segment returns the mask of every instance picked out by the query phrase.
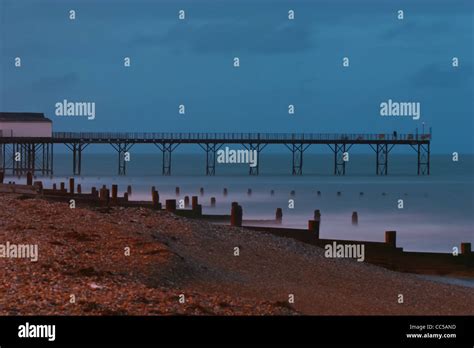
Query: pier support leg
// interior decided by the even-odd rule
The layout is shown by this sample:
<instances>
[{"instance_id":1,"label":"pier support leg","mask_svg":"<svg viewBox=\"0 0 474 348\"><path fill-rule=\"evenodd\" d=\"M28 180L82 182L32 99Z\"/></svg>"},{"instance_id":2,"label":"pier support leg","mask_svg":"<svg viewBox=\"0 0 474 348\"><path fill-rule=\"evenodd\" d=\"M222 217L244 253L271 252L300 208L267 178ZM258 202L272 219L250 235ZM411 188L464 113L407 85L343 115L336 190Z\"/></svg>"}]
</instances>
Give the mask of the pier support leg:
<instances>
[{"instance_id":1,"label":"pier support leg","mask_svg":"<svg viewBox=\"0 0 474 348\"><path fill-rule=\"evenodd\" d=\"M82 154L82 144L74 144L73 149L73 175L79 175L81 174Z\"/></svg>"},{"instance_id":2,"label":"pier support leg","mask_svg":"<svg viewBox=\"0 0 474 348\"><path fill-rule=\"evenodd\" d=\"M259 171L260 153L266 145L267 144L254 143L250 143L248 144L242 144L246 150L251 151L252 155L251 156L255 156L256 157L252 159L255 161L253 165L249 165L249 175L259 175ZM250 153L249 155L249 160L250 160Z\"/></svg>"},{"instance_id":3,"label":"pier support leg","mask_svg":"<svg viewBox=\"0 0 474 348\"><path fill-rule=\"evenodd\" d=\"M36 166L36 144L32 143L28 143L30 144L26 144L27 148L26 166L26 170L31 172L31 173L35 174Z\"/></svg>"},{"instance_id":4,"label":"pier support leg","mask_svg":"<svg viewBox=\"0 0 474 348\"><path fill-rule=\"evenodd\" d=\"M162 175L168 176L171 175L171 160L172 148L172 144L163 144L162 153L163 158L162 165Z\"/></svg>"},{"instance_id":5,"label":"pier support leg","mask_svg":"<svg viewBox=\"0 0 474 348\"><path fill-rule=\"evenodd\" d=\"M73 175L81 175L82 159L82 152L88 144L78 143L73 143L69 144L64 144L72 151L73 155ZM118 150L115 146L113 147L117 150Z\"/></svg>"},{"instance_id":6,"label":"pier support leg","mask_svg":"<svg viewBox=\"0 0 474 348\"><path fill-rule=\"evenodd\" d=\"M376 174L379 175L387 175L388 173L388 144L377 144L376 147Z\"/></svg>"},{"instance_id":7,"label":"pier support leg","mask_svg":"<svg viewBox=\"0 0 474 348\"><path fill-rule=\"evenodd\" d=\"M53 175L53 143L41 143L41 144L37 144L35 152L36 152L38 161L37 162L37 171L41 172L42 175Z\"/></svg>"},{"instance_id":8,"label":"pier support leg","mask_svg":"<svg viewBox=\"0 0 474 348\"><path fill-rule=\"evenodd\" d=\"M0 143L0 172L4 172L5 168L5 156L4 158L5 152L5 145L6 144Z\"/></svg>"},{"instance_id":9,"label":"pier support leg","mask_svg":"<svg viewBox=\"0 0 474 348\"><path fill-rule=\"evenodd\" d=\"M418 144L417 147L418 160L417 163L417 171L418 175L430 175L430 143L426 144Z\"/></svg>"},{"instance_id":10,"label":"pier support leg","mask_svg":"<svg viewBox=\"0 0 474 348\"><path fill-rule=\"evenodd\" d=\"M134 144L122 143L118 143L114 144L110 143L118 153L118 175L126 175L126 164L129 160L130 156L129 152L131 148L132 148Z\"/></svg>"},{"instance_id":11,"label":"pier support leg","mask_svg":"<svg viewBox=\"0 0 474 348\"><path fill-rule=\"evenodd\" d=\"M334 154L334 175L345 175L346 163L345 157L347 152L346 145L345 143L341 144L340 144L335 143L334 146L333 150Z\"/></svg>"},{"instance_id":12,"label":"pier support leg","mask_svg":"<svg viewBox=\"0 0 474 348\"><path fill-rule=\"evenodd\" d=\"M79 143L74 143L70 144L66 144L66 145L73 153L73 175L81 175L82 157L82 151L87 145Z\"/></svg>"},{"instance_id":13,"label":"pier support leg","mask_svg":"<svg viewBox=\"0 0 474 348\"><path fill-rule=\"evenodd\" d=\"M216 143L207 143L205 144L199 144L204 150L206 153L206 175L210 176L214 176L215 174L216 160L216 153L222 145L220 145Z\"/></svg>"},{"instance_id":14,"label":"pier support leg","mask_svg":"<svg viewBox=\"0 0 474 348\"><path fill-rule=\"evenodd\" d=\"M11 147L11 152L10 161L6 161L5 169L10 169L13 175L22 175L28 172L35 173L36 167L36 152L37 146L33 143L13 143Z\"/></svg>"},{"instance_id":15,"label":"pier support leg","mask_svg":"<svg viewBox=\"0 0 474 348\"><path fill-rule=\"evenodd\" d=\"M301 143L294 143L289 145L285 143L285 145L292 153L292 175L302 175L303 171L303 154L305 150L309 147L309 145L305 145Z\"/></svg>"},{"instance_id":16,"label":"pier support leg","mask_svg":"<svg viewBox=\"0 0 474 348\"><path fill-rule=\"evenodd\" d=\"M178 143L155 143L155 147L156 145L162 152L162 175L167 176L171 175L171 158L172 153L176 148L180 144Z\"/></svg>"}]
</instances>

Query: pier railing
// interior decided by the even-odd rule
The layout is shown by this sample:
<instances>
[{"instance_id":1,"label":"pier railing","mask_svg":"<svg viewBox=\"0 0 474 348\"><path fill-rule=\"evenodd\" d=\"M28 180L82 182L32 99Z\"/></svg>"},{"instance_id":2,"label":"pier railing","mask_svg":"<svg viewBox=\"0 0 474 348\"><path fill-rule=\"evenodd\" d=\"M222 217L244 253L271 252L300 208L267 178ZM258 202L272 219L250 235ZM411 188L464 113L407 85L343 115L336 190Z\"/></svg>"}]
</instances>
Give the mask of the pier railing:
<instances>
[{"instance_id":1,"label":"pier railing","mask_svg":"<svg viewBox=\"0 0 474 348\"><path fill-rule=\"evenodd\" d=\"M431 134L403 133L404 134L382 133L374 133L370 134L362 133L194 133L142 132L132 133L134 132L53 132L53 138L60 140L78 139L101 140L123 140L138 141L142 140L157 141L205 141L209 140L252 141L262 142L269 141L287 141L291 142L298 141L368 141L391 140L395 141L400 140L404 141L415 140L431 140Z\"/></svg>"}]
</instances>

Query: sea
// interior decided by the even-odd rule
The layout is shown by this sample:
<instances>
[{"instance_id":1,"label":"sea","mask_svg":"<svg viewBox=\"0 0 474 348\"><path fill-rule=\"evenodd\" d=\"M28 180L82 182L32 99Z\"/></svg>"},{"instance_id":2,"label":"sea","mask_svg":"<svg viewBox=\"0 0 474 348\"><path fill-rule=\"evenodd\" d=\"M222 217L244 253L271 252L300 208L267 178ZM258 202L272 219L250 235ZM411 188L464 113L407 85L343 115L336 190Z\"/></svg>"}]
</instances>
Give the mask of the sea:
<instances>
[{"instance_id":1,"label":"sea","mask_svg":"<svg viewBox=\"0 0 474 348\"><path fill-rule=\"evenodd\" d=\"M410 154L392 154L389 159L388 176L377 176L375 172L375 154L352 154L346 168L346 176L334 176L334 156L326 154L304 153L303 175L291 175L292 159L291 153L261 153L259 160L260 172L259 176L250 176L248 164L216 164L216 176L205 176L206 158L204 153L173 153L171 176L162 176L162 153L134 153L127 165L126 176L118 176L118 161L116 152L102 153L86 153L82 157L82 175L76 178L76 183L81 183L83 192L90 191L92 186L118 184L120 194L126 191L128 184L134 188L129 200L151 200L151 187L155 186L159 192L161 201L172 198L182 199L186 196L198 195L205 214L230 214L231 202L236 201L243 207L244 219L259 220L274 219L276 208L283 208L283 226L293 228L306 228L316 209L321 211L320 237L367 241L384 241L384 231L397 231L397 246L403 247L405 251L451 252L463 242L474 242L474 155L460 155L458 161L453 161L452 154L432 155L430 176L417 176L417 153ZM54 160L54 176L42 179L46 187L51 187L53 182L66 181L72 174L72 154L56 152ZM353 225L351 218L353 211L358 213L358 225ZM210 197L216 197L217 206L213 208L210 204ZM20 183L26 179L6 178ZM180 196L176 196L175 187L180 187ZM228 195L224 197L223 188L228 189ZM200 188L204 188L204 194L200 196ZM403 199L403 208L399 207ZM249 196L248 189L253 190Z\"/></svg>"}]
</instances>

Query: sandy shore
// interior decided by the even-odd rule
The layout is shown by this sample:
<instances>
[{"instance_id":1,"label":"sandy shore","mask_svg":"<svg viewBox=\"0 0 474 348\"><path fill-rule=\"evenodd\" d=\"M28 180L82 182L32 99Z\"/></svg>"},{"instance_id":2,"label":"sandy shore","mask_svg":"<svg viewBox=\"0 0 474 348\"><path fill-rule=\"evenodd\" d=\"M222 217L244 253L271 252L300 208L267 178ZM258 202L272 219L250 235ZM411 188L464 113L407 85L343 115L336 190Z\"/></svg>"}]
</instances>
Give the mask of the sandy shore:
<instances>
[{"instance_id":1,"label":"sandy shore","mask_svg":"<svg viewBox=\"0 0 474 348\"><path fill-rule=\"evenodd\" d=\"M322 249L292 240L248 230L210 224L144 208L72 209L65 203L48 202L40 199L23 199L13 194L1 194L0 199L0 243L37 244L39 252L37 263L26 259L0 258L2 273L0 280L0 315L50 314L95 315L143 315L200 314L232 315L343 314L408 314L429 315L474 314L474 289L424 280L413 275L394 272L372 265L344 259L326 259ZM289 293L294 295L294 304L288 303ZM181 293L185 296L185 304L179 301ZM234 256L235 247L239 247L240 255ZM398 303L399 294L403 295L403 304ZM130 248L130 256L126 255L126 248ZM76 302L71 303L72 294Z\"/></svg>"}]
</instances>

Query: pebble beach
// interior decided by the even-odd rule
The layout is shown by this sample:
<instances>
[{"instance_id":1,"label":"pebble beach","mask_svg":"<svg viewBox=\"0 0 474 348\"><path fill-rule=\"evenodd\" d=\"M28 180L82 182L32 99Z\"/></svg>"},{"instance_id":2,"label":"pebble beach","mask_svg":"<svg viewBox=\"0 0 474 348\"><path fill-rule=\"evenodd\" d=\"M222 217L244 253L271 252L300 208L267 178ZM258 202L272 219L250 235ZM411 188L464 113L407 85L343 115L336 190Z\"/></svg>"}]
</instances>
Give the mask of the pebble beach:
<instances>
[{"instance_id":1,"label":"pebble beach","mask_svg":"<svg viewBox=\"0 0 474 348\"><path fill-rule=\"evenodd\" d=\"M474 314L474 289L422 279L411 274L395 272L377 266L346 259L327 259L323 249L296 241L242 228L219 225L177 216L167 212L141 208L108 207L71 209L67 203L55 202L13 194L1 194L0 199L0 243L32 244L38 246L38 260L0 257L2 273L0 280L0 315L470 315ZM401 304L399 294L404 296Z\"/></svg>"}]
</instances>

